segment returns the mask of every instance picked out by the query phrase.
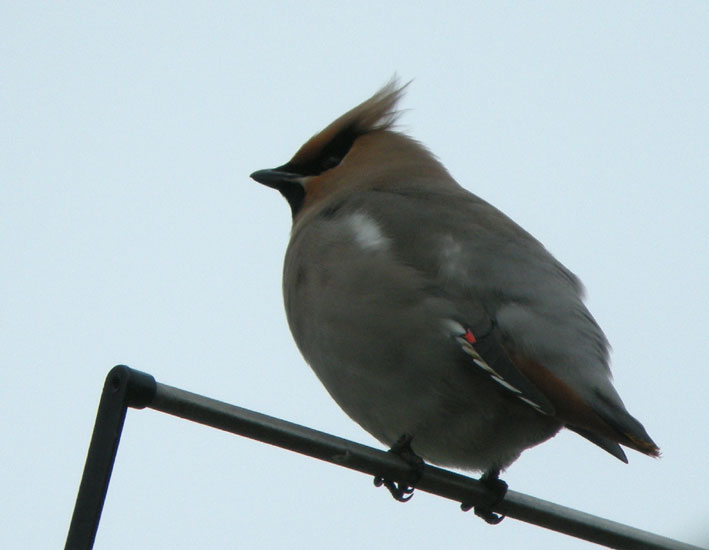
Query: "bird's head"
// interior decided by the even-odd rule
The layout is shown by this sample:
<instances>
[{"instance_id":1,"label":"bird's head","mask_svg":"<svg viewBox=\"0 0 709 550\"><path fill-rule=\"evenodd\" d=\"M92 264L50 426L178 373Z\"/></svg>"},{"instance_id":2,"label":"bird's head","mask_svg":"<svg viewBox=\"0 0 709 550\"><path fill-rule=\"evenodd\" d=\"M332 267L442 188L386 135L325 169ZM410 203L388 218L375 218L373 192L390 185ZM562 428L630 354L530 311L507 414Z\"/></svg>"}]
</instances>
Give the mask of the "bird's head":
<instances>
[{"instance_id":1,"label":"bird's head","mask_svg":"<svg viewBox=\"0 0 709 550\"><path fill-rule=\"evenodd\" d=\"M341 116L305 143L288 162L274 169L258 170L250 175L258 182L278 190L288 201L295 221L305 212L318 205L323 205L345 194L372 189L394 189L419 184L424 179L432 181L452 180L444 168L431 153L416 141L393 129L399 113L396 107L407 85L400 85L393 79L364 102Z\"/></svg>"}]
</instances>

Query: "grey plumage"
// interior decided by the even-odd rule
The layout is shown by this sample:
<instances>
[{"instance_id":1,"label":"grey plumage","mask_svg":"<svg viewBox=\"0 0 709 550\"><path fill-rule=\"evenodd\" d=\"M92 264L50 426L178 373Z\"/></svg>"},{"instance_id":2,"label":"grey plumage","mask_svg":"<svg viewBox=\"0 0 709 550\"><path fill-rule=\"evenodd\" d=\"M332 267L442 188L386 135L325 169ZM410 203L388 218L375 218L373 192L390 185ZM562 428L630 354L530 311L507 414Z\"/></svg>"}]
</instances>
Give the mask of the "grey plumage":
<instances>
[{"instance_id":1,"label":"grey plumage","mask_svg":"<svg viewBox=\"0 0 709 550\"><path fill-rule=\"evenodd\" d=\"M606 337L582 302L582 284L537 241L498 210L458 185L443 167L422 145L393 129L395 106L403 90L390 83L366 102L344 115L306 143L290 161L277 169L254 172L253 178L282 192L292 206L294 225L284 265L284 298L289 325L300 351L341 408L384 444L392 445L404 434L412 435L411 448L421 457L435 464L487 471L507 467L524 450L553 436L566 425L622 460L627 460L618 443L656 457L658 449L642 426L627 411L611 383Z\"/></svg>"}]
</instances>

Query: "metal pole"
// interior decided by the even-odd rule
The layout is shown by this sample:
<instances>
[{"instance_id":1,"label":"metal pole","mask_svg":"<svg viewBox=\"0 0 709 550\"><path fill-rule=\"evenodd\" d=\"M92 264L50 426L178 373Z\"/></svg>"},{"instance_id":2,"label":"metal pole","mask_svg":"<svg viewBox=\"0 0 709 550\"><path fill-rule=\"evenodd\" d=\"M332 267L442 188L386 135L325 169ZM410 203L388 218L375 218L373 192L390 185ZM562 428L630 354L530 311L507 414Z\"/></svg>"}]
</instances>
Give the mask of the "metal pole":
<instances>
[{"instance_id":1,"label":"metal pole","mask_svg":"<svg viewBox=\"0 0 709 550\"><path fill-rule=\"evenodd\" d=\"M125 419L127 407L144 408L153 398L156 388L156 382L151 375L120 365L113 368L107 375L101 397L93 432L65 546L65 550L90 550L93 546L111 475Z\"/></svg>"},{"instance_id":2,"label":"metal pole","mask_svg":"<svg viewBox=\"0 0 709 550\"><path fill-rule=\"evenodd\" d=\"M156 382L151 376L122 366L112 369L107 378L67 541L66 550L90 549L93 544L127 407L148 407L186 419L287 449L374 476L405 483L411 479L411 467L395 455L299 425ZM623 550L702 550L697 547L509 490L503 500L491 508L495 512L605 546ZM425 464L421 477L416 484L416 489L466 504L489 503L492 496L486 487L477 480Z\"/></svg>"},{"instance_id":3,"label":"metal pole","mask_svg":"<svg viewBox=\"0 0 709 550\"><path fill-rule=\"evenodd\" d=\"M302 426L162 384L158 383L155 397L150 408L284 448L338 465L373 475L406 483L412 473L409 465L395 455ZM494 512L612 548L627 550L702 550L694 546L654 534L510 490L498 506L491 506ZM416 484L416 489L456 501L475 504L487 502L495 496L477 480L425 464L422 476Z\"/></svg>"}]
</instances>

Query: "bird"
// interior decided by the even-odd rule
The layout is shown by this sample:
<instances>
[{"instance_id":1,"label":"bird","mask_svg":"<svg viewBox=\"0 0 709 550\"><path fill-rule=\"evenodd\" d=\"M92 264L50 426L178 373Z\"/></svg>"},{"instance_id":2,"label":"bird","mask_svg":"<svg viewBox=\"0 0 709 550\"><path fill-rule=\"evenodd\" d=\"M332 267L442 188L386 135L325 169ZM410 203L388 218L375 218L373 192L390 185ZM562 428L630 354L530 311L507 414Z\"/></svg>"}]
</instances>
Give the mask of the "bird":
<instances>
[{"instance_id":1,"label":"bird","mask_svg":"<svg viewBox=\"0 0 709 550\"><path fill-rule=\"evenodd\" d=\"M506 486L498 476L526 450L554 437L563 428L570 429L627 464L622 446L656 458L661 452L640 422L629 413L611 381L608 340L584 303L584 288L581 281L532 236L494 206L462 187L424 145L398 130L399 105L407 86L394 77L370 98L344 114L305 142L285 165L252 173L250 178L281 193L291 208L292 228L283 266L283 294L287 321L298 349L336 403L359 425L414 466L418 461L483 473L482 480L503 497ZM409 499L412 487L379 478L399 501ZM482 506L478 514L492 524L502 519Z\"/></svg>"}]
</instances>

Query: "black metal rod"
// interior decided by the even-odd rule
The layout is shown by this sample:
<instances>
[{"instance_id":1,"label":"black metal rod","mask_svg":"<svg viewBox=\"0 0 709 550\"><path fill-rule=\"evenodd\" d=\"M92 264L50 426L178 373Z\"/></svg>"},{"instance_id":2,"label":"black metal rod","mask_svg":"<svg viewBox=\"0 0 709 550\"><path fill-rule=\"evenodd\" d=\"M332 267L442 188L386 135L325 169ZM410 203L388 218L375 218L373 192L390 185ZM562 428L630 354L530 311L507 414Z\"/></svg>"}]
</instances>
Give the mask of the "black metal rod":
<instances>
[{"instance_id":1,"label":"black metal rod","mask_svg":"<svg viewBox=\"0 0 709 550\"><path fill-rule=\"evenodd\" d=\"M151 375L120 366L112 369L106 379L66 545L66 550L90 550L93 545L116 454L127 407L141 408L148 407L186 419L287 449L361 472L405 483L411 480L412 468L395 455L299 425L156 382ZM623 550L702 550L697 547L509 490L503 500L492 508L494 512L605 546ZM467 504L489 503L492 496L486 487L477 480L426 464L415 489Z\"/></svg>"},{"instance_id":2,"label":"black metal rod","mask_svg":"<svg viewBox=\"0 0 709 550\"><path fill-rule=\"evenodd\" d=\"M411 467L395 455L292 423L159 383L150 408L274 445L358 471L396 481L408 482L412 473ZM626 550L702 550L697 547L510 490L493 510L506 516L534 524L608 547ZM416 489L456 501L474 504L487 502L494 496L477 480L426 464L420 479L416 484Z\"/></svg>"},{"instance_id":3,"label":"black metal rod","mask_svg":"<svg viewBox=\"0 0 709 550\"><path fill-rule=\"evenodd\" d=\"M92 436L65 546L65 550L90 550L93 546L109 483L128 407L143 408L152 400L156 389L156 382L151 375L120 365L113 368L107 375L102 393Z\"/></svg>"}]
</instances>

